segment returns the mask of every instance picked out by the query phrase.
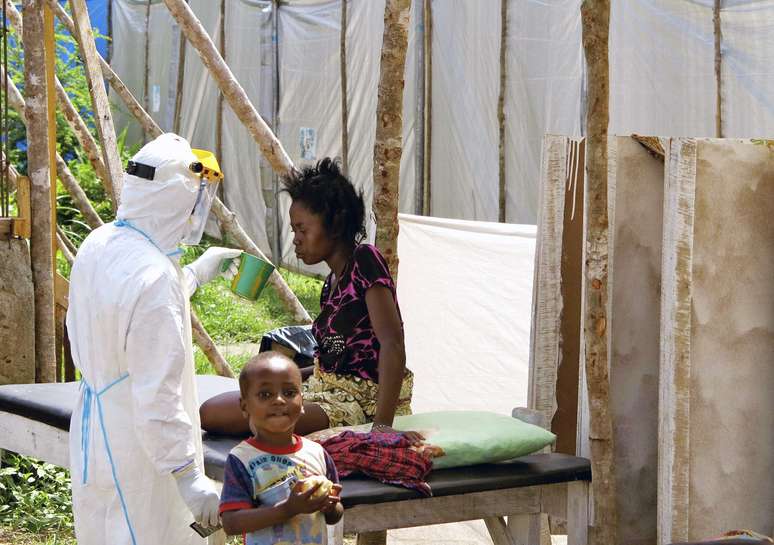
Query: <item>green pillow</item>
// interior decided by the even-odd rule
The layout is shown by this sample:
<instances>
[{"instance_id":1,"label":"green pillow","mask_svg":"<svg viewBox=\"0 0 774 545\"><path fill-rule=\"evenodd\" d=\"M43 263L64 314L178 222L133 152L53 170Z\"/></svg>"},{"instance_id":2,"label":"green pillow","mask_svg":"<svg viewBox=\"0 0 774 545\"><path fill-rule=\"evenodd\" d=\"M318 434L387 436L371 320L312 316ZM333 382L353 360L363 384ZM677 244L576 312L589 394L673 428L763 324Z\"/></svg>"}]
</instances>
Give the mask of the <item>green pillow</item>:
<instances>
[{"instance_id":1,"label":"green pillow","mask_svg":"<svg viewBox=\"0 0 774 545\"><path fill-rule=\"evenodd\" d=\"M426 438L426 442L443 449L444 455L433 460L433 467L437 469L466 466L504 461L533 453L554 442L555 435L537 426L529 424L512 417L494 413L479 411L441 411L396 417L393 426L396 430L421 432ZM340 431L348 430L361 432L370 430L370 424L337 429L314 433L310 438L321 441Z\"/></svg>"}]
</instances>

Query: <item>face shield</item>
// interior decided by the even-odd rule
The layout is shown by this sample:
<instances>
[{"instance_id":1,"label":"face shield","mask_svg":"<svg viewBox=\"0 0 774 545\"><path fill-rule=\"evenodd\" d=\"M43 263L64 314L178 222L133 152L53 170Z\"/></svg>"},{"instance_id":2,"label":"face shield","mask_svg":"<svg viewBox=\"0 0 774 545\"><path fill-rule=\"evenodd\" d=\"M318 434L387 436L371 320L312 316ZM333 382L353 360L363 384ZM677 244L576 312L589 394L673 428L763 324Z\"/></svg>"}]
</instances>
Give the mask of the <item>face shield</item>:
<instances>
[{"instance_id":1,"label":"face shield","mask_svg":"<svg viewBox=\"0 0 774 545\"><path fill-rule=\"evenodd\" d=\"M190 170L199 177L199 185L197 197L188 222L185 233L181 242L187 245L195 245L199 243L205 228L212 204L217 194L219 186L223 176L215 156L210 152L204 150L192 149L198 160L189 166Z\"/></svg>"}]
</instances>

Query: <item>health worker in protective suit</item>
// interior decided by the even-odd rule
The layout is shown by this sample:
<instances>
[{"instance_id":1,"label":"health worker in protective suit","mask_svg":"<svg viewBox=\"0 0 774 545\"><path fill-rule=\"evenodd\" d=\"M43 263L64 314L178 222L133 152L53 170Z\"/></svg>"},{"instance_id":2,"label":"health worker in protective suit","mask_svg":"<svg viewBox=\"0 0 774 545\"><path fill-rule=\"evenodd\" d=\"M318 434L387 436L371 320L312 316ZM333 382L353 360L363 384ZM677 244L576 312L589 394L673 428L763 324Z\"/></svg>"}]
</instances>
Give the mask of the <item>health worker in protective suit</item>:
<instances>
[{"instance_id":1,"label":"health worker in protective suit","mask_svg":"<svg viewBox=\"0 0 774 545\"><path fill-rule=\"evenodd\" d=\"M70 426L70 461L76 535L79 545L202 545L202 538L188 526L195 520L205 526L218 525L218 494L204 471L188 300L197 287L218 276L222 262L240 255L240 251L224 248L210 248L193 264L180 268L178 244L198 244L222 173L211 153L192 149L184 138L165 133L143 147L128 164L116 220L93 231L81 245L71 272L67 325L74 361L82 377L79 397Z\"/></svg>"}]
</instances>

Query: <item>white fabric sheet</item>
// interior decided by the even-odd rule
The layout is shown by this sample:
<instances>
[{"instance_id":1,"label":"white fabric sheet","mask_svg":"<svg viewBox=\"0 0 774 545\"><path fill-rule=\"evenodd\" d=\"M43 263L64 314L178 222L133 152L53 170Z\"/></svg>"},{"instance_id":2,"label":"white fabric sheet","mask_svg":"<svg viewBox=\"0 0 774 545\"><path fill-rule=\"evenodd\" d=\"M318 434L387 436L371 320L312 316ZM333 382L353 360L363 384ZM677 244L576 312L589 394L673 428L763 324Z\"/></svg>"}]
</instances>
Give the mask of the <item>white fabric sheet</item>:
<instances>
[{"instance_id":1,"label":"white fabric sheet","mask_svg":"<svg viewBox=\"0 0 774 545\"><path fill-rule=\"evenodd\" d=\"M398 298L404 322L407 364L416 375L412 407L415 412L438 410L487 410L509 415L514 407L526 406L528 385L528 360L536 227L531 225L503 224L432 218L400 214Z\"/></svg>"},{"instance_id":2,"label":"white fabric sheet","mask_svg":"<svg viewBox=\"0 0 774 545\"><path fill-rule=\"evenodd\" d=\"M580 0L565 0L550 2L539 0L510 0L508 7L508 28L505 105L506 221L532 224L537 222L541 151L544 134L560 134L570 136L581 136L583 128L582 94L584 63L581 42Z\"/></svg>"},{"instance_id":3,"label":"white fabric sheet","mask_svg":"<svg viewBox=\"0 0 774 545\"><path fill-rule=\"evenodd\" d=\"M496 221L498 217L498 134L497 106L499 91L500 0L446 0L433 2L432 75L432 139L431 212L433 216L488 221Z\"/></svg>"}]
</instances>

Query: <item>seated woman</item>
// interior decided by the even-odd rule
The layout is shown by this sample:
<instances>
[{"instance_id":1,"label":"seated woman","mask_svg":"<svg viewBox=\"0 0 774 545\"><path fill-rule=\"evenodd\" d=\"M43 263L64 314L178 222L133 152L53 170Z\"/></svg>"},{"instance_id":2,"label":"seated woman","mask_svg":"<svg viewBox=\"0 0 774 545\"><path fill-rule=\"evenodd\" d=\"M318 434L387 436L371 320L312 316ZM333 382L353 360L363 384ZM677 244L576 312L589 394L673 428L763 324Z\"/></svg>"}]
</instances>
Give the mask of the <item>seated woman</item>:
<instances>
[{"instance_id":1,"label":"seated woman","mask_svg":"<svg viewBox=\"0 0 774 545\"><path fill-rule=\"evenodd\" d=\"M390 432L394 416L410 414L413 374L406 368L402 322L396 296L395 286L384 258L375 246L361 242L365 237L365 209L362 192L358 193L333 160L325 158L316 165L293 173L283 181L284 189L291 197L290 217L296 256L309 265L326 262L331 271L324 283L320 297L321 311L311 329L318 345L313 375L304 384L304 411L296 427L297 433L304 434L331 427L373 422L373 431ZM202 428L212 432L238 434L249 433L248 424L239 407L239 393L235 391L220 395L205 402L200 409ZM413 431L405 435L415 443L422 437Z\"/></svg>"}]
</instances>

